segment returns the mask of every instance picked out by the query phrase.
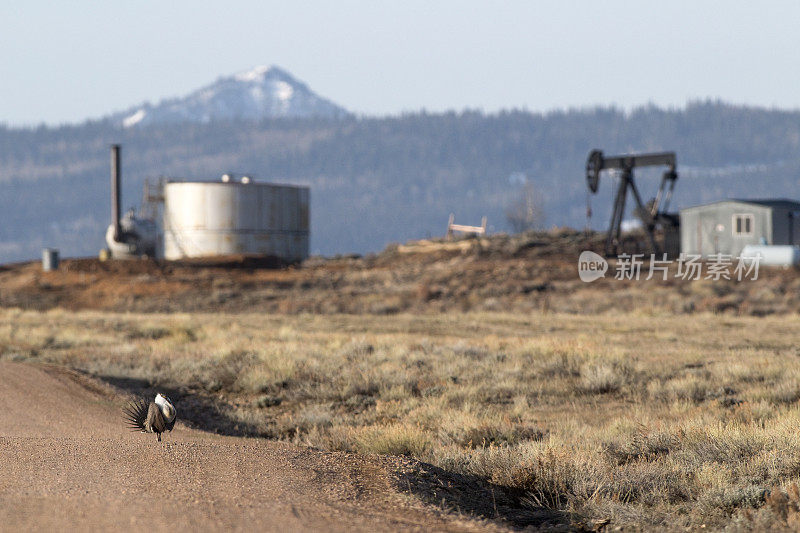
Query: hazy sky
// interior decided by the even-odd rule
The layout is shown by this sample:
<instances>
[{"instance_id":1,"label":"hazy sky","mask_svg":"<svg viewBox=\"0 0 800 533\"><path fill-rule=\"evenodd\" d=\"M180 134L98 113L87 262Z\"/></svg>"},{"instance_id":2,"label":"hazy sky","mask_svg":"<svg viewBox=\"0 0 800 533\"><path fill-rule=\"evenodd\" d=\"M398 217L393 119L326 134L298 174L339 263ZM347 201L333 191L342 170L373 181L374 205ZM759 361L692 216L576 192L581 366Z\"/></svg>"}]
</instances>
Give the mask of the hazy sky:
<instances>
[{"instance_id":1,"label":"hazy sky","mask_svg":"<svg viewBox=\"0 0 800 533\"><path fill-rule=\"evenodd\" d=\"M263 64L282 66L323 96L357 113L375 115L421 110L526 108L534 111L612 103L627 108L651 102L663 106L680 106L693 99L719 98L729 102L800 109L800 2L789 0L768 2L738 1L444 1L440 0L364 1L142 1L120 2L77 0L62 2L28 0L1 3L0 15L0 121L11 125L74 122L128 108L137 103L182 95L220 77Z\"/></svg>"}]
</instances>

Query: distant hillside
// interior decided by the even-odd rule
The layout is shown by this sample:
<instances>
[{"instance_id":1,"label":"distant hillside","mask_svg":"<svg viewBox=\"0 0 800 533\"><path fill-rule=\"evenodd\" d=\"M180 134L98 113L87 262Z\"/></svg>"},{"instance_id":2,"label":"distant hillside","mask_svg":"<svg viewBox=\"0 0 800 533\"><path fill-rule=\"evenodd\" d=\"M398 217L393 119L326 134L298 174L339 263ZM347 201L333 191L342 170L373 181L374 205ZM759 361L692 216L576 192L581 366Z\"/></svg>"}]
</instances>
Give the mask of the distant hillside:
<instances>
[{"instance_id":1,"label":"distant hillside","mask_svg":"<svg viewBox=\"0 0 800 533\"><path fill-rule=\"evenodd\" d=\"M234 120L241 119L256 120L279 117L343 117L348 115L347 111L316 94L286 71L277 67L258 66L249 71L222 78L184 97L166 100L154 105L148 103L111 116L112 122L125 128L156 124L193 122L206 123L218 120Z\"/></svg>"},{"instance_id":2,"label":"distant hillside","mask_svg":"<svg viewBox=\"0 0 800 533\"><path fill-rule=\"evenodd\" d=\"M160 176L214 178L225 172L251 175L260 180L306 184L312 188L312 253L329 254L380 250L388 243L443 234L450 211L455 213L457 222L476 225L485 214L491 231L507 231L506 210L519 196L524 183L531 183L540 196L548 225L585 226L587 197L584 173L585 156L595 147L609 154L636 151L676 150L679 178L673 208L729 197L800 197L800 113L700 102L675 111L649 107L627 112L611 108L564 111L542 114L514 111L488 115L476 112L434 114L420 113L387 118L276 118L259 121L228 120L206 123L156 124L124 129L109 120L70 127L25 129L0 128L0 254L0 263L39 256L42 246L55 246L68 256L95 255L103 245L102 235L109 218L108 144L123 143L123 205L139 205L143 178ZM612 179L604 178L598 195L592 197L592 227L605 229L610 215ZM656 191L658 173L640 173L640 189L646 199Z\"/></svg>"}]
</instances>

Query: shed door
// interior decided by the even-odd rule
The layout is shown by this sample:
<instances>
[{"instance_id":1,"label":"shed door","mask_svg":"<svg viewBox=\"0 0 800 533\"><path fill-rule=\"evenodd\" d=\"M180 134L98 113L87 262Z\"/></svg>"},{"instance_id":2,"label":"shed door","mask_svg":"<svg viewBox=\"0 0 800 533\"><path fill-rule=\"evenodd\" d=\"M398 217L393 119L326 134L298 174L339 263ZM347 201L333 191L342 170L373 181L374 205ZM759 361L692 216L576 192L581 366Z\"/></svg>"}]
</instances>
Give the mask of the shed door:
<instances>
[{"instance_id":1,"label":"shed door","mask_svg":"<svg viewBox=\"0 0 800 533\"><path fill-rule=\"evenodd\" d=\"M701 255L705 257L714 254L719 253L721 244L720 240L721 234L717 230L718 221L714 212L700 212L697 222L697 232L698 248Z\"/></svg>"}]
</instances>

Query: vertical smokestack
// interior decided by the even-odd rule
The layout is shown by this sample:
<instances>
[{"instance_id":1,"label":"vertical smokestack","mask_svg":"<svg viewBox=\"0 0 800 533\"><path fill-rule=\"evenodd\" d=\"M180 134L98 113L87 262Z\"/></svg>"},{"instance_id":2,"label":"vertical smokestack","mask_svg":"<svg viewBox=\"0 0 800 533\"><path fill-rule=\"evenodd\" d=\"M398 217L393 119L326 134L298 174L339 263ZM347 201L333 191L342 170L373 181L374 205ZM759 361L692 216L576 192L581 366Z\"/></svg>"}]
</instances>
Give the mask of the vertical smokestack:
<instances>
[{"instance_id":1,"label":"vertical smokestack","mask_svg":"<svg viewBox=\"0 0 800 533\"><path fill-rule=\"evenodd\" d=\"M111 147L111 184L112 206L112 222L114 229L114 240L119 241L121 235L120 218L120 207L121 203L120 194L121 170L120 153L121 146L114 143Z\"/></svg>"}]
</instances>

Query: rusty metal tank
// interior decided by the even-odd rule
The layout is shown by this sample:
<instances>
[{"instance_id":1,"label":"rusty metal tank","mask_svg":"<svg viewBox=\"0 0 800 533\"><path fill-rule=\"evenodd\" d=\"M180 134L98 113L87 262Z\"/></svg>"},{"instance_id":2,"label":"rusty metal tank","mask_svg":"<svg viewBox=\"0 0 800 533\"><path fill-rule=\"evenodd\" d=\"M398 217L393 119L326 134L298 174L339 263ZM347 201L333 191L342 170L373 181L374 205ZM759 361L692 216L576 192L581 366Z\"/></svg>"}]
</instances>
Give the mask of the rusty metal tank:
<instances>
[{"instance_id":1,"label":"rusty metal tank","mask_svg":"<svg viewBox=\"0 0 800 533\"><path fill-rule=\"evenodd\" d=\"M168 260L238 254L253 254L274 256L292 262L307 259L309 252L309 207L310 193L308 187L255 182L250 179L234 180L229 177L223 181L168 181L164 187L164 257Z\"/></svg>"}]
</instances>

